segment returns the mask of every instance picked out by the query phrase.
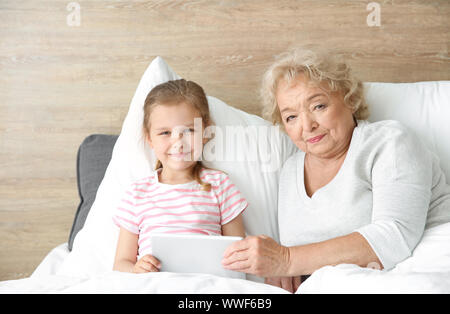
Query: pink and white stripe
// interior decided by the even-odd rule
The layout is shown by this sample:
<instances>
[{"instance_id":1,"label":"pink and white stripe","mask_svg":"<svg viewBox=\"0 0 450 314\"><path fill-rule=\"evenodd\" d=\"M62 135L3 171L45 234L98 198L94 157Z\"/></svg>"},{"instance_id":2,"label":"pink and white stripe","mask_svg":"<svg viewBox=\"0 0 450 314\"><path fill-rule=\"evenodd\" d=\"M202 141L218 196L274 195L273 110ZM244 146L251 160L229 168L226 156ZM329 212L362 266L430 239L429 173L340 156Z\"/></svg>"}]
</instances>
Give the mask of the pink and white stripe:
<instances>
[{"instance_id":1,"label":"pink and white stripe","mask_svg":"<svg viewBox=\"0 0 450 314\"><path fill-rule=\"evenodd\" d=\"M124 194L122 199L116 210L113 220L115 224L131 232L139 235L139 256L151 253L151 235L157 233L166 233L212 235L222 235L221 226L231 221L239 215L248 205L245 199L237 188L226 174L217 170L203 169L200 176L203 182L211 183L211 191L204 191L197 182L193 181L185 184L173 185L163 184L158 181L158 172L156 171L150 176L134 182Z\"/></svg>"}]
</instances>

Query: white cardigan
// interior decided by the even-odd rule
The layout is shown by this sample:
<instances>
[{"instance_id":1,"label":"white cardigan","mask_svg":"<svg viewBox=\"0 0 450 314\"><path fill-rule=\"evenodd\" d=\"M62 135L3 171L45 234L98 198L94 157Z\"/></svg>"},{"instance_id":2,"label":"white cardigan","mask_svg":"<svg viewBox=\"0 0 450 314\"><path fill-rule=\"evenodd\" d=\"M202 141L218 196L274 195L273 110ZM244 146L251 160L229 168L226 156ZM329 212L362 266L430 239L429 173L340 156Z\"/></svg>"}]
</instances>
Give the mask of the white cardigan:
<instances>
[{"instance_id":1,"label":"white cardigan","mask_svg":"<svg viewBox=\"0 0 450 314\"><path fill-rule=\"evenodd\" d=\"M438 158L432 153L400 123L395 121L382 121L374 123L360 120L354 130L349 149L344 162L336 176L325 186L316 191L311 198L307 196L304 184L304 161L305 153L301 151L289 158L284 165L280 177L278 207L278 215L281 245L291 246L312 243L330 239L357 231L364 236L386 269L390 269L410 255L420 240L424 229L450 221L450 186L446 184L445 177L440 168Z\"/></svg>"}]
</instances>

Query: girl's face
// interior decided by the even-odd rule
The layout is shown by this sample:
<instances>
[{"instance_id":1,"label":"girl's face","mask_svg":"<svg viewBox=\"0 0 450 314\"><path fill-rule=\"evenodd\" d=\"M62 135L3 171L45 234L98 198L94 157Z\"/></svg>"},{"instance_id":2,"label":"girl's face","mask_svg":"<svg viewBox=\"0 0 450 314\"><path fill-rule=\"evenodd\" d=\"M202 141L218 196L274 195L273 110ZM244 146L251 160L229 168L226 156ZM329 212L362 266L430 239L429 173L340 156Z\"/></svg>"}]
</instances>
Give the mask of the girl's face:
<instances>
[{"instance_id":1,"label":"girl's face","mask_svg":"<svg viewBox=\"0 0 450 314\"><path fill-rule=\"evenodd\" d=\"M150 116L150 125L149 134L147 140L165 169L169 170L181 171L189 169L194 166L201 156L203 148L203 125L201 116L198 110L188 103L181 102L177 104L163 105L156 105L153 109Z\"/></svg>"}]
</instances>

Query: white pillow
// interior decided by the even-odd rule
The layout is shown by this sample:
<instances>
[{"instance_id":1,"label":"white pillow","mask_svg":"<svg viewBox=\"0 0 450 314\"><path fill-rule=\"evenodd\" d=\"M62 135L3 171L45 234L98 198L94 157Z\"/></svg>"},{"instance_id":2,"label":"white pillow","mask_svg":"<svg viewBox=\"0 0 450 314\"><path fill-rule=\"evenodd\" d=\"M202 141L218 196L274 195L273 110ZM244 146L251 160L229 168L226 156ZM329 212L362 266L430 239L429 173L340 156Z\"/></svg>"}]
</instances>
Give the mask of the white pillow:
<instances>
[{"instance_id":1,"label":"white pillow","mask_svg":"<svg viewBox=\"0 0 450 314\"><path fill-rule=\"evenodd\" d=\"M440 159L440 165L446 177L447 183L450 183L450 146L447 141L450 136L450 125L449 121L450 113L450 81L432 81L430 82L404 83L365 83L366 100L369 104L370 116L369 120L373 122L382 120L391 119L399 121L406 126L434 152Z\"/></svg>"},{"instance_id":2,"label":"white pillow","mask_svg":"<svg viewBox=\"0 0 450 314\"><path fill-rule=\"evenodd\" d=\"M231 107L218 99L208 96L211 115L216 127L215 137L204 147L204 162L206 166L225 171L247 199L249 205L243 215L245 227L248 234L265 234L278 240L277 202L279 173L284 162L289 156L298 150L286 135L261 118ZM118 229L113 223L111 218L125 188L132 182L149 174L153 167L155 159L151 150L143 141L142 127L143 117L143 105L148 92L155 86L166 81L181 78L158 56L149 66L140 81L132 101L120 135L115 145L111 160L83 228L75 238L72 251L59 269L58 274L80 276L96 275L112 269L118 235Z\"/></svg>"}]
</instances>

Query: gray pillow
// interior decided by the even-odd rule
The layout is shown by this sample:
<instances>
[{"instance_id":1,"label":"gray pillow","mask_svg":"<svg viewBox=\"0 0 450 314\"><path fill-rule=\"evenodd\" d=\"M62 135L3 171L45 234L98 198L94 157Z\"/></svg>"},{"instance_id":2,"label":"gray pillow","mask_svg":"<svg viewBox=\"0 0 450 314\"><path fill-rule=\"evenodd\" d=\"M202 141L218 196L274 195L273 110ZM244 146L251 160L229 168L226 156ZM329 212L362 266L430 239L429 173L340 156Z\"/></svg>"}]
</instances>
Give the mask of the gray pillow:
<instances>
[{"instance_id":1,"label":"gray pillow","mask_svg":"<svg viewBox=\"0 0 450 314\"><path fill-rule=\"evenodd\" d=\"M77 176L78 190L80 198L80 202L74 219L69 238L68 244L69 250L72 250L73 242L76 235L83 227L87 216L95 199L98 188L103 178L111 158L113 149L118 136L116 135L94 134L84 139L78 150L77 159Z\"/></svg>"}]
</instances>

